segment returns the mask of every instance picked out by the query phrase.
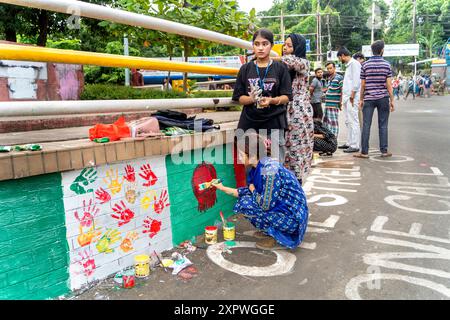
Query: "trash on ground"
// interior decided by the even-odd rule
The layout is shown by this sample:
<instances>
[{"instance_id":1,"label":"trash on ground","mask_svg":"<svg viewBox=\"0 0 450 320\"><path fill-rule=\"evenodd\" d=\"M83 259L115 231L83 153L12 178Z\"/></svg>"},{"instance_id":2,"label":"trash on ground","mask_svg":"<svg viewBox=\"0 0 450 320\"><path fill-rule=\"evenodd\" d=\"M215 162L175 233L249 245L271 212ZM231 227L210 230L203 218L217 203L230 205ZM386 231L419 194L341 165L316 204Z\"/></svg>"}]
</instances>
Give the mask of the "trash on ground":
<instances>
[{"instance_id":1,"label":"trash on ground","mask_svg":"<svg viewBox=\"0 0 450 320\"><path fill-rule=\"evenodd\" d=\"M114 277L114 281L120 285L124 284L123 283L123 276L122 271L119 271L119 273L118 271Z\"/></svg>"},{"instance_id":2,"label":"trash on ground","mask_svg":"<svg viewBox=\"0 0 450 320\"><path fill-rule=\"evenodd\" d=\"M195 251L197 249L196 246L194 246L190 240L185 240L187 241L182 242L178 247L186 250L187 252L191 253Z\"/></svg>"},{"instance_id":3,"label":"trash on ground","mask_svg":"<svg viewBox=\"0 0 450 320\"><path fill-rule=\"evenodd\" d=\"M192 265L192 263L189 259L182 255L176 252L175 251L172 255L173 259L174 257L174 263L169 267L173 269L172 273L173 275L177 275L180 271L187 267Z\"/></svg>"},{"instance_id":4,"label":"trash on ground","mask_svg":"<svg viewBox=\"0 0 450 320\"><path fill-rule=\"evenodd\" d=\"M191 279L198 274L198 270L194 266L190 266L185 268L178 273L178 276L183 280L189 280Z\"/></svg>"},{"instance_id":5,"label":"trash on ground","mask_svg":"<svg viewBox=\"0 0 450 320\"><path fill-rule=\"evenodd\" d=\"M170 259L163 259L161 260L162 266L163 267L171 267L174 263L174 261Z\"/></svg>"}]
</instances>

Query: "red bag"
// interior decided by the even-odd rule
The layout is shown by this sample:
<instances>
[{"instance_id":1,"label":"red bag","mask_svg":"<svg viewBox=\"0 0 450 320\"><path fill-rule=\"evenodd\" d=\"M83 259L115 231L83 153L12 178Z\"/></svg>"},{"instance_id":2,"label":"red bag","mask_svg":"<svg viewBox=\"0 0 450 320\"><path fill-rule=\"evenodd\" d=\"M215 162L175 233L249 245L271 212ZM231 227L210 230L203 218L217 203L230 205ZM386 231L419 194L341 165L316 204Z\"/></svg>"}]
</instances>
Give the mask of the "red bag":
<instances>
[{"instance_id":1,"label":"red bag","mask_svg":"<svg viewBox=\"0 0 450 320\"><path fill-rule=\"evenodd\" d=\"M89 137L91 141L97 138L101 138L108 137L112 141L121 140L119 139L124 138L131 137L131 133L130 129L126 123L125 119L122 115L115 123L111 124L97 124L93 127L89 129Z\"/></svg>"}]
</instances>

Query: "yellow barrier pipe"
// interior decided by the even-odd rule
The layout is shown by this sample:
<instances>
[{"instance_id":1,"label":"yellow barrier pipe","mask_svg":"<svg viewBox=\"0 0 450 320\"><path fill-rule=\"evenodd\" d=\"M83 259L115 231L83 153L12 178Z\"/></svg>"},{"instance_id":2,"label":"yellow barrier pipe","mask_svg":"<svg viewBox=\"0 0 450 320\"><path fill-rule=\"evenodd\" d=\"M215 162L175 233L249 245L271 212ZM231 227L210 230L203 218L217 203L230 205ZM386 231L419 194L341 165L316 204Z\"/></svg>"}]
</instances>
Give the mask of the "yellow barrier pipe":
<instances>
[{"instance_id":1,"label":"yellow barrier pipe","mask_svg":"<svg viewBox=\"0 0 450 320\"><path fill-rule=\"evenodd\" d=\"M253 49L251 42L240 39L223 34L191 26L176 22L136 13L80 1L68 0L0 0L0 3L6 3L34 8L46 10L107 21L154 30L186 36L192 38L202 39L218 43L237 47L249 50ZM277 56L278 54L271 50L271 56Z\"/></svg>"},{"instance_id":2,"label":"yellow barrier pipe","mask_svg":"<svg viewBox=\"0 0 450 320\"><path fill-rule=\"evenodd\" d=\"M106 67L132 68L149 70L168 71L186 72L191 73L236 76L239 70L234 68L217 67L191 63L178 62L148 58L133 57L127 56L89 52L70 50L66 50L29 46L4 44L0 44L0 60L13 60L75 64L94 65Z\"/></svg>"}]
</instances>

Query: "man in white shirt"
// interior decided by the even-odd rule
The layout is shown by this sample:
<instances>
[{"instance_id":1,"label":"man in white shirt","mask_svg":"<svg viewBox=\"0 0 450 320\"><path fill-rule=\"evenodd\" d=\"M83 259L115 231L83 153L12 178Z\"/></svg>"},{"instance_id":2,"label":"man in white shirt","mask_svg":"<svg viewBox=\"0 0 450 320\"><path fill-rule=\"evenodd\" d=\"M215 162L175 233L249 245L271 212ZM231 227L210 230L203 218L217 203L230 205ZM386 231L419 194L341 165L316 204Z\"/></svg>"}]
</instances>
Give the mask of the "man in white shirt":
<instances>
[{"instance_id":1,"label":"man in white shirt","mask_svg":"<svg viewBox=\"0 0 450 320\"><path fill-rule=\"evenodd\" d=\"M343 93L342 106L346 116L347 140L345 144L338 147L345 150L343 151L347 153L359 152L360 147L361 135L359 120L359 107L361 80L360 81L361 64L353 58L347 48L343 47L338 50L337 56L340 62L346 64L346 69L343 84Z\"/></svg>"}]
</instances>

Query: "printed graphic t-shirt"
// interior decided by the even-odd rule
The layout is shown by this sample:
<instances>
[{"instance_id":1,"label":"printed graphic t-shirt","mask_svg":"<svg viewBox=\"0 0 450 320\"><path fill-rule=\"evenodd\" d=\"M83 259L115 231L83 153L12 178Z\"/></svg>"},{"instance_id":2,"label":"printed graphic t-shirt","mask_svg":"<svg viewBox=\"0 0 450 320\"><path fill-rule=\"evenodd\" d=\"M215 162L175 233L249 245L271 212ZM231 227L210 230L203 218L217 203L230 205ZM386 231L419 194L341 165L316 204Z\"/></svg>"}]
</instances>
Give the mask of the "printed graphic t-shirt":
<instances>
[{"instance_id":1,"label":"printed graphic t-shirt","mask_svg":"<svg viewBox=\"0 0 450 320\"><path fill-rule=\"evenodd\" d=\"M271 105L267 108L257 109L256 104L244 106L239 121L238 128L245 130L252 129L258 130L261 129L284 129L288 128L286 110L286 105ZM277 61L273 61L270 67L264 82L264 88L262 96L267 97L278 97L282 95L287 95L292 102L292 85L290 76L287 67L282 63ZM259 78L256 69L257 67L254 60L242 66L238 74L232 100L239 101L240 96L247 95L251 92L250 84L254 85L259 83L259 79L263 80L267 68L259 68Z\"/></svg>"}]
</instances>

